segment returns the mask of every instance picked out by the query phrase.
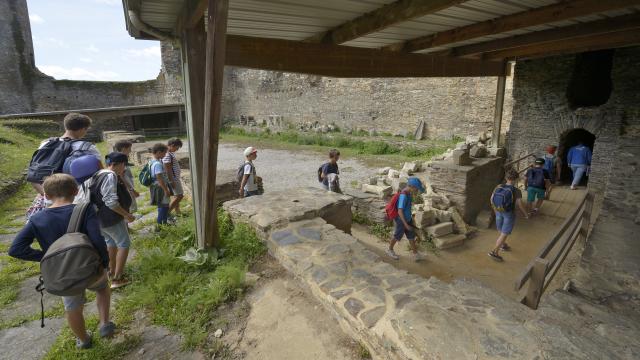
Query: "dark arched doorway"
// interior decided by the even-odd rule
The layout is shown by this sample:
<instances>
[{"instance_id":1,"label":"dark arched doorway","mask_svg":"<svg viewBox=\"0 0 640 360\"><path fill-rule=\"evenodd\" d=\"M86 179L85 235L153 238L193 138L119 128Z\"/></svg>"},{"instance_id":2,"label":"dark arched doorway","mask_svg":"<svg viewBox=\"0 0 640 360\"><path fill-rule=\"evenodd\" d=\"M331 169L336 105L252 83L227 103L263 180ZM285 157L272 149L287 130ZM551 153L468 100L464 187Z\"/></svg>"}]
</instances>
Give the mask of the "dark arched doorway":
<instances>
[{"instance_id":1,"label":"dark arched doorway","mask_svg":"<svg viewBox=\"0 0 640 360\"><path fill-rule=\"evenodd\" d=\"M576 129L567 130L560 136L558 150L558 155L562 160L561 182L568 185L572 179L572 173L567 162L567 155L570 148L582 142L586 146L590 148L593 153L596 136L590 132L582 128L574 128ZM584 177L581 185L585 185L588 177Z\"/></svg>"}]
</instances>

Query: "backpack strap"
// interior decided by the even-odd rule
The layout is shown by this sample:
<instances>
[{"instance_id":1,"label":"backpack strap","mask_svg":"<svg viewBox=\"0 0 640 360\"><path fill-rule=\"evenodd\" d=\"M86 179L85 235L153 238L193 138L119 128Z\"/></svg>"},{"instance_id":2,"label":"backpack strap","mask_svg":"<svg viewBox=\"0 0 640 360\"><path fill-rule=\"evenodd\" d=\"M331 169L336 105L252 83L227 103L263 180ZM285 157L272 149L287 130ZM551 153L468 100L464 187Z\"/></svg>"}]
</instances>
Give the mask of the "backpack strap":
<instances>
[{"instance_id":1,"label":"backpack strap","mask_svg":"<svg viewBox=\"0 0 640 360\"><path fill-rule=\"evenodd\" d=\"M77 204L73 210L69 223L69 225L67 229L67 233L79 232L88 207L92 204L88 202Z\"/></svg>"}]
</instances>

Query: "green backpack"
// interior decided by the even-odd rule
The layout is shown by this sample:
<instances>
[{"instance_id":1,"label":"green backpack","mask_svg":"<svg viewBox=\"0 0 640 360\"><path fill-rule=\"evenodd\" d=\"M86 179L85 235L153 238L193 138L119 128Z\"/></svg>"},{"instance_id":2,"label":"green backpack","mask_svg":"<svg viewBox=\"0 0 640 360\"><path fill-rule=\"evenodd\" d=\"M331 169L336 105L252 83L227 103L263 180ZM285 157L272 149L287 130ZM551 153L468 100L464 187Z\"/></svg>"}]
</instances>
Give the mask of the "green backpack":
<instances>
[{"instance_id":1,"label":"green backpack","mask_svg":"<svg viewBox=\"0 0 640 360\"><path fill-rule=\"evenodd\" d=\"M143 186L148 187L152 185L154 181L154 179L151 173L151 169L153 165L153 163L158 160L151 160L143 167L138 177L139 181Z\"/></svg>"}]
</instances>

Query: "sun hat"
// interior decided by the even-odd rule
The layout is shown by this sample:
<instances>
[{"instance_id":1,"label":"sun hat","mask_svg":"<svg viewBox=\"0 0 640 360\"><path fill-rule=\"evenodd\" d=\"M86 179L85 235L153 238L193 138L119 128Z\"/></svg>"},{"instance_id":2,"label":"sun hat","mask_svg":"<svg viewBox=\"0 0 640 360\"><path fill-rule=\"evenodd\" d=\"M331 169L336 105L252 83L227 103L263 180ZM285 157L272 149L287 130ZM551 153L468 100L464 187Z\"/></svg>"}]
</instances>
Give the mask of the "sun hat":
<instances>
[{"instance_id":1,"label":"sun hat","mask_svg":"<svg viewBox=\"0 0 640 360\"><path fill-rule=\"evenodd\" d=\"M253 147L249 146L251 147L247 147L244 151L244 156L246 157L253 153L257 153L257 149Z\"/></svg>"},{"instance_id":2,"label":"sun hat","mask_svg":"<svg viewBox=\"0 0 640 360\"><path fill-rule=\"evenodd\" d=\"M421 193L425 191L425 190L422 183L418 178L414 177L410 177L407 182L407 185L417 188Z\"/></svg>"}]
</instances>

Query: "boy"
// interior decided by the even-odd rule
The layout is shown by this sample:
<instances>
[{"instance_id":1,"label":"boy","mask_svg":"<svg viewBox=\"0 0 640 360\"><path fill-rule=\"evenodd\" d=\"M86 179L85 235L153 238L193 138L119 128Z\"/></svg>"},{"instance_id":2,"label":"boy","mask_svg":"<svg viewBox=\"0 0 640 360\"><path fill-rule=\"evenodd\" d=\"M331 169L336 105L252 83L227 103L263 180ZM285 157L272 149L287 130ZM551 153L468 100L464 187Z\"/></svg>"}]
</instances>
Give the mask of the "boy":
<instances>
[{"instance_id":1,"label":"boy","mask_svg":"<svg viewBox=\"0 0 640 360\"><path fill-rule=\"evenodd\" d=\"M496 217L496 226L500 236L497 239L495 248L487 254L496 261L503 261L503 259L499 254L500 250L508 251L510 248L506 242L508 235L510 235L513 229L515 221L515 208L517 204L525 219L529 218L525 207L521 200L523 194L515 185L518 178L518 174L514 169L509 169L506 175L506 184L498 185L492 194L491 201ZM501 208L496 208L496 202L500 202L499 198L510 203L500 203Z\"/></svg>"},{"instance_id":2,"label":"boy","mask_svg":"<svg viewBox=\"0 0 640 360\"><path fill-rule=\"evenodd\" d=\"M331 149L329 152L329 162L322 164L320 177L322 181L322 185L325 190L330 190L329 174L339 174L339 170L338 167L337 162L340 156L340 152L336 149Z\"/></svg>"},{"instance_id":3,"label":"boy","mask_svg":"<svg viewBox=\"0 0 640 360\"><path fill-rule=\"evenodd\" d=\"M561 177L562 161L560 158L555 155L557 150L557 146L553 145L546 146L546 152L543 157L544 161L544 169L547 170L550 176L551 183L553 184L560 181Z\"/></svg>"},{"instance_id":4,"label":"boy","mask_svg":"<svg viewBox=\"0 0 640 360\"><path fill-rule=\"evenodd\" d=\"M153 158L151 161L150 171L153 182L150 187L150 191L151 205L156 205L158 209L157 220L157 225L167 224L169 209L170 191L168 186L168 182L164 168L162 164L162 160L166 155L168 150L167 146L161 143L156 143L152 148L152 154ZM156 231L158 231L160 227L156 226Z\"/></svg>"},{"instance_id":5,"label":"boy","mask_svg":"<svg viewBox=\"0 0 640 360\"><path fill-rule=\"evenodd\" d=\"M537 158L534 163L534 167L527 170L525 177L524 186L527 193L527 209L531 215L537 214L547 194L547 190L551 187L550 174L543 167L545 163L545 160L541 158ZM536 202L535 206L532 204Z\"/></svg>"},{"instance_id":6,"label":"boy","mask_svg":"<svg viewBox=\"0 0 640 360\"><path fill-rule=\"evenodd\" d=\"M424 256L418 252L417 248L416 237L412 216L412 203L411 198L412 194L420 193L424 192L424 188L421 182L418 178L412 177L408 179L406 188L400 193L396 207L398 210L398 216L394 219L395 225L393 238L390 243L389 248L386 252L388 256L395 260L399 260L399 257L394 251L395 244L402 239L403 235L407 237L416 262L424 259Z\"/></svg>"},{"instance_id":7,"label":"boy","mask_svg":"<svg viewBox=\"0 0 640 360\"><path fill-rule=\"evenodd\" d=\"M592 153L590 149L583 144L583 142L579 142L578 144L570 149L567 156L567 160L573 174L573 179L571 185L571 190L576 190L584 174L588 172L588 169L591 163L592 157Z\"/></svg>"},{"instance_id":8,"label":"boy","mask_svg":"<svg viewBox=\"0 0 640 360\"><path fill-rule=\"evenodd\" d=\"M71 142L71 153L82 150L85 153L94 155L100 163L98 167L102 168L101 157L100 153L94 145L86 141L81 140L87 133L92 122L91 118L85 115L77 113L68 113L63 120L65 132L58 140ZM38 194L34 200L32 205L27 212L27 220L34 214L44 209L47 204L45 198L42 184L39 182L31 182L31 184ZM41 142L38 150L42 149L50 143L52 139L48 139Z\"/></svg>"},{"instance_id":9,"label":"boy","mask_svg":"<svg viewBox=\"0 0 640 360\"><path fill-rule=\"evenodd\" d=\"M164 166L164 170L168 179L170 188L174 197L169 206L169 212L174 211L176 216L181 216L180 203L184 196L183 187L181 181L181 169L174 153L180 149L183 145L182 141L178 138L168 140L168 153L163 157L162 162Z\"/></svg>"},{"instance_id":10,"label":"boy","mask_svg":"<svg viewBox=\"0 0 640 360\"><path fill-rule=\"evenodd\" d=\"M65 174L53 174L45 179L42 188L47 199L52 202L50 207L32 216L25 226L18 234L14 240L8 253L11 257L29 261L40 261L50 246L59 238L65 234L74 208L72 202L78 191L77 183L72 176ZM70 328L77 338L76 345L78 349L86 349L91 347L91 336L86 330L83 314L83 307L86 300L85 294L75 296L63 296L63 301L66 317ZM105 270L103 277L89 288L96 293L97 306L100 320L99 327L99 335L106 338L114 334L115 324L109 320L110 302L110 292ZM87 235L102 259L102 266L106 269L109 263L109 259L104 239L101 234L96 214L92 207L88 207L80 230ZM36 238L42 250L32 248L31 245Z\"/></svg>"},{"instance_id":11,"label":"boy","mask_svg":"<svg viewBox=\"0 0 640 360\"><path fill-rule=\"evenodd\" d=\"M113 152L104 157L107 168L100 171L84 184L89 186L90 201L97 206L102 235L104 236L109 255L109 274L111 278L111 290L128 285L129 281L123 275L130 245L130 237L128 231L127 222L132 222L136 219L129 211L132 200L128 189L123 180L124 171L128 160L127 156L118 152Z\"/></svg>"},{"instance_id":12,"label":"boy","mask_svg":"<svg viewBox=\"0 0 640 360\"><path fill-rule=\"evenodd\" d=\"M257 195L259 194L258 189L258 184L255 167L253 164L253 160L257 159L257 150L253 147L247 147L244 151L245 161L243 174L241 182L240 181L239 195L241 198L246 197Z\"/></svg>"},{"instance_id":13,"label":"boy","mask_svg":"<svg viewBox=\"0 0 640 360\"><path fill-rule=\"evenodd\" d=\"M132 201L129 212L133 214L137 211L137 199L140 195L135 189L135 185L133 175L130 168L131 164L126 163L124 174L122 178L129 191L131 195ZM129 157L132 147L132 143L126 140L122 140L117 142L114 146L114 151L119 152Z\"/></svg>"}]
</instances>

